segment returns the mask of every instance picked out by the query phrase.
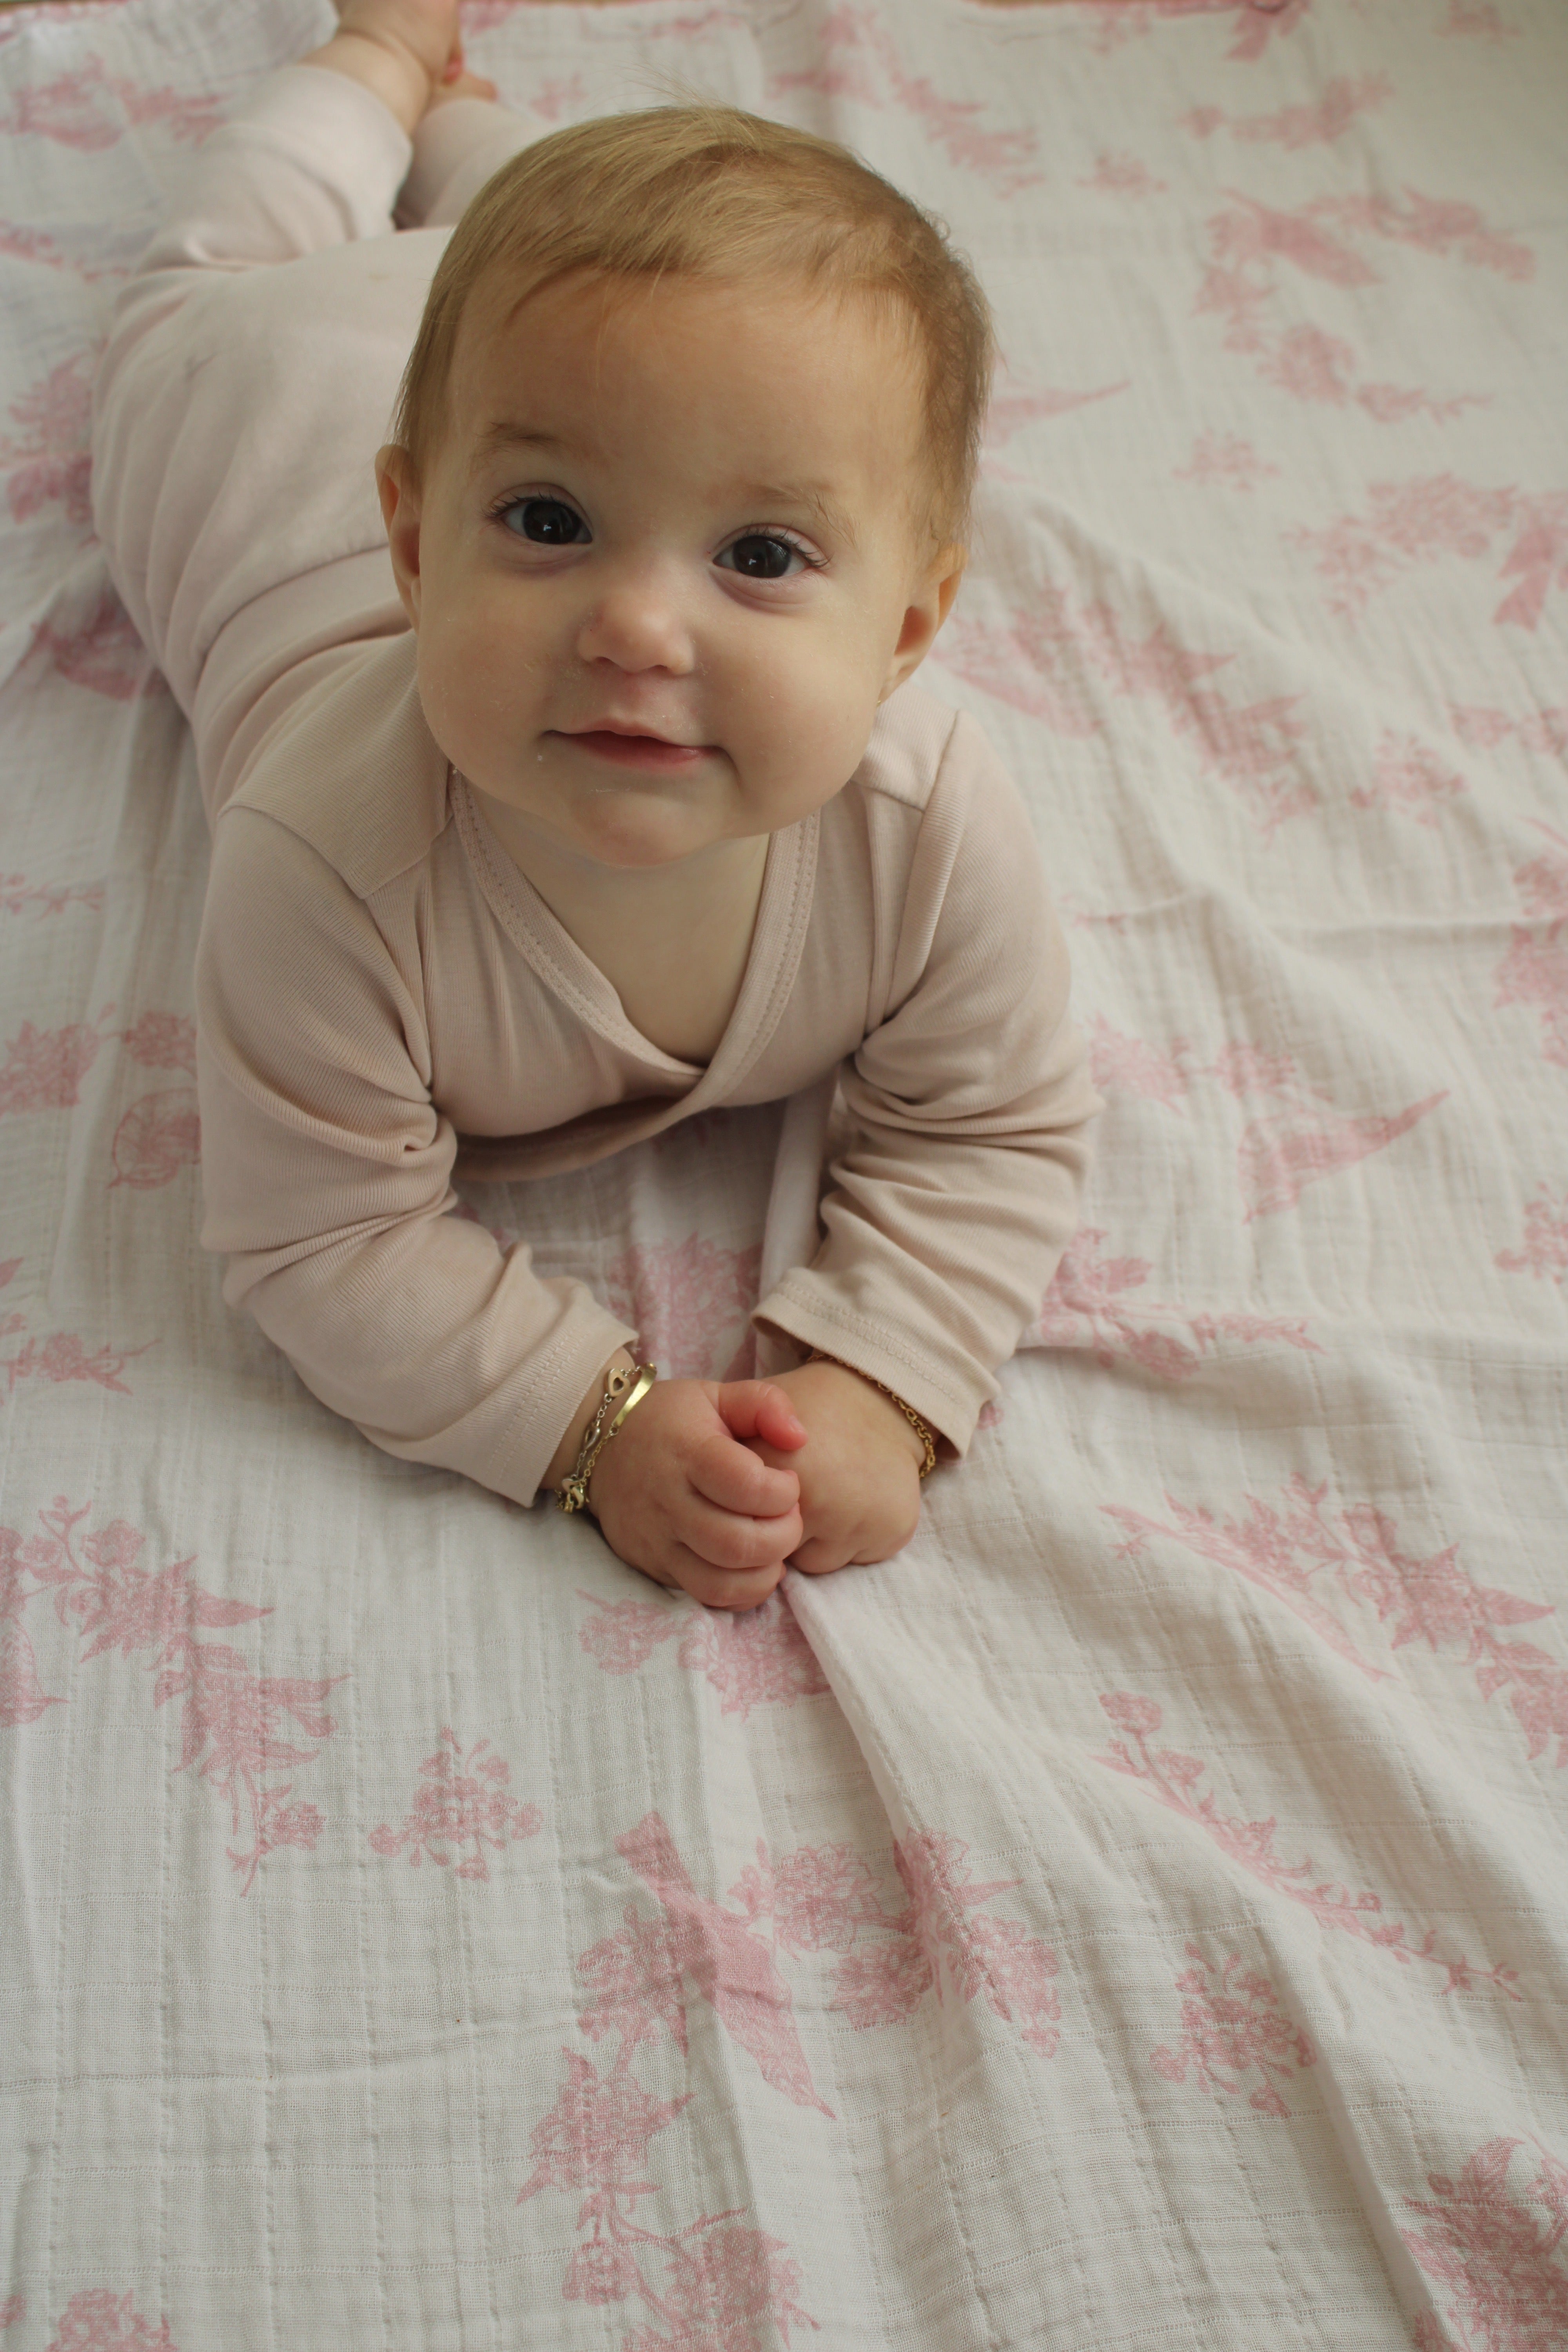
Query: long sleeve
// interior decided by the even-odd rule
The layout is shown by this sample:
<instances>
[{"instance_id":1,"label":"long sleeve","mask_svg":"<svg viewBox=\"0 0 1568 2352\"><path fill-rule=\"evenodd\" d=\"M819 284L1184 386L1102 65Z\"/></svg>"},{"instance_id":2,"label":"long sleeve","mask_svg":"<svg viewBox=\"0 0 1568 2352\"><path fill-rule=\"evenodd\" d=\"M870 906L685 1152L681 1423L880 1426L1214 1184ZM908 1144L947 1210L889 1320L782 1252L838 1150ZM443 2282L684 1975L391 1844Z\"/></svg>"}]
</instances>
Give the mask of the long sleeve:
<instances>
[{"instance_id":1,"label":"long sleeve","mask_svg":"<svg viewBox=\"0 0 1568 2352\"><path fill-rule=\"evenodd\" d=\"M848 1131L831 1162L821 1217L826 1234L811 1265L790 1272L759 1306L755 1318L807 1348L818 1348L894 1388L962 1453L1025 1326L1033 1319L1076 1223L1098 1100L1068 1008L1068 959L1024 803L975 725L958 720L921 824L893 960L887 1008L840 1074Z\"/></svg>"},{"instance_id":2,"label":"long sleeve","mask_svg":"<svg viewBox=\"0 0 1568 2352\"><path fill-rule=\"evenodd\" d=\"M560 1436L596 1372L632 1334L575 1281L539 1279L521 1244L504 1253L479 1225L452 1215L456 1131L431 1098L430 1045L417 977L402 969L369 910L319 854L268 815L237 806L219 824L197 958L198 1076L203 1129L204 1245L228 1255L224 1297L248 1309L316 1395L389 1454L456 1470L523 1504L531 1501Z\"/></svg>"}]
</instances>

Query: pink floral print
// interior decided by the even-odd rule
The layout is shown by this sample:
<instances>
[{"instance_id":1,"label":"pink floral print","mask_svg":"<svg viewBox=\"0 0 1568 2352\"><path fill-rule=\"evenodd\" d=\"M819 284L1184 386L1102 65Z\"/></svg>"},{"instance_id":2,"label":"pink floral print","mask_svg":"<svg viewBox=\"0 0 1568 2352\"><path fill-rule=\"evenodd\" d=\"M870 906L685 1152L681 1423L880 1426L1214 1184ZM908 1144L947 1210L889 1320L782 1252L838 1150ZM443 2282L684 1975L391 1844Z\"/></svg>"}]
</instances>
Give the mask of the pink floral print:
<instances>
[{"instance_id":1,"label":"pink floral print","mask_svg":"<svg viewBox=\"0 0 1568 2352\"><path fill-rule=\"evenodd\" d=\"M563 2284L563 2299L601 2307L637 2299L654 2320L622 2337L623 2352L769 2352L773 2328L789 2345L791 2326L819 2326L795 2301L802 2273L783 2242L741 2223L738 2210L703 2216L678 2231L661 2233L641 2227L633 2218L638 2200L659 2193L647 2178L648 2145L686 2108L694 2094L666 2102L649 2097L630 2069L630 2052L626 2049L605 2074L578 2053L565 2050L566 2081L554 2105L531 2135L536 2168L518 2193L518 2203L553 2188L580 2195L577 2227L593 2234L572 2256ZM666 2266L663 2279L649 2276L656 2259Z\"/></svg>"},{"instance_id":2,"label":"pink floral print","mask_svg":"<svg viewBox=\"0 0 1568 2352\"><path fill-rule=\"evenodd\" d=\"M695 1233L679 1242L635 1243L605 1268L603 1293L608 1310L638 1330L642 1353L657 1361L663 1376L681 1379L732 1376L721 1370L749 1335L748 1318L758 1294L762 1255L760 1244L737 1249L710 1242Z\"/></svg>"},{"instance_id":3,"label":"pink floral print","mask_svg":"<svg viewBox=\"0 0 1568 2352\"><path fill-rule=\"evenodd\" d=\"M984 101L956 100L942 93L928 77L910 75L879 15L870 8L843 5L829 9L817 28L815 46L823 62L804 70L770 75L767 93L772 101L800 90L876 108L892 103L917 120L954 164L989 179L1004 196L1043 183L1044 173L1033 168L1039 140L1034 128L987 129L978 119L987 110Z\"/></svg>"},{"instance_id":4,"label":"pink floral print","mask_svg":"<svg viewBox=\"0 0 1568 2352\"><path fill-rule=\"evenodd\" d=\"M1548 707L1516 719L1496 707L1449 704L1449 719L1461 742L1490 750L1511 737L1522 749L1568 761L1568 706Z\"/></svg>"},{"instance_id":5,"label":"pink floral print","mask_svg":"<svg viewBox=\"0 0 1568 2352\"><path fill-rule=\"evenodd\" d=\"M30 1021L25 1021L17 1034L5 1044L6 1059L0 1070L0 1113L75 1107L80 1084L91 1068L103 1040L97 1027L79 1023L68 1024L55 1031L38 1031Z\"/></svg>"},{"instance_id":6,"label":"pink floral print","mask_svg":"<svg viewBox=\"0 0 1568 2352\"><path fill-rule=\"evenodd\" d=\"M1238 435L1210 430L1197 437L1188 467L1176 470L1175 478L1191 480L1200 486L1225 488L1245 492L1253 491L1261 480L1278 477L1281 468L1263 459L1251 443Z\"/></svg>"},{"instance_id":7,"label":"pink floral print","mask_svg":"<svg viewBox=\"0 0 1568 2352\"><path fill-rule=\"evenodd\" d=\"M1275 1107L1248 1119L1238 1139L1236 1166L1247 1222L1295 1208L1308 1187L1385 1150L1447 1098L1445 1089L1390 1114L1341 1112L1329 1097L1301 1076L1291 1055L1270 1053L1244 1040L1225 1045L1209 1065L1195 1064L1190 1040L1175 1038L1165 1052L1114 1030L1100 1015L1089 1024L1090 1066L1097 1086L1108 1093L1128 1092L1181 1113L1181 1100L1200 1080L1213 1080L1243 1104L1262 1097Z\"/></svg>"},{"instance_id":8,"label":"pink floral print","mask_svg":"<svg viewBox=\"0 0 1568 2352\"><path fill-rule=\"evenodd\" d=\"M1327 1481L1314 1488L1298 1474L1282 1489L1282 1509L1247 1494L1246 1518L1218 1519L1209 1508L1184 1506L1166 1495L1172 1522L1156 1521L1120 1505L1101 1507L1131 1533L1118 1557L1138 1558L1152 1534L1170 1537L1275 1595L1371 1680L1385 1677L1358 1652L1348 1631L1312 1590L1314 1578L1324 1577L1351 1604L1372 1610L1394 1650L1422 1639L1432 1652L1460 1643L1483 1700L1506 1688L1531 1761L1547 1753L1556 1738L1558 1768L1568 1768L1568 1671L1535 1644L1500 1638L1494 1629L1552 1617L1554 1606L1475 1582L1457 1559L1457 1544L1426 1558L1399 1550L1394 1520L1369 1503L1324 1515Z\"/></svg>"},{"instance_id":9,"label":"pink floral print","mask_svg":"<svg viewBox=\"0 0 1568 2352\"><path fill-rule=\"evenodd\" d=\"M1124 1299L1149 1280L1150 1262L1137 1257L1103 1257L1104 1230L1080 1226L1063 1255L1036 1325L1023 1335L1019 1345L1091 1349L1098 1363L1108 1369L1120 1360L1134 1362L1161 1380L1189 1380L1202 1369L1203 1358L1225 1338L1247 1344L1282 1344L1319 1355L1324 1351L1309 1335L1304 1319L1264 1318L1234 1313L1186 1315L1175 1306L1153 1300L1139 1301L1144 1315L1184 1323L1193 1340L1191 1345L1152 1323L1135 1323L1125 1311Z\"/></svg>"},{"instance_id":10,"label":"pink floral print","mask_svg":"<svg viewBox=\"0 0 1568 2352\"><path fill-rule=\"evenodd\" d=\"M1152 2051L1150 2062L1157 2073L1173 2084L1184 2084L1190 2067L1202 2089L1237 2098L1249 2089L1249 2077L1256 2072L1262 2081L1249 2091L1248 2105L1261 2114L1283 2119L1291 2112L1279 2085L1315 2063L1316 2053L1309 2036L1282 2011L1277 1990L1267 1977L1245 1968L1239 1955L1232 1952L1220 1967L1211 1963L1194 1943L1184 1947L1191 1967L1174 1979L1182 1996L1182 2039L1174 2048L1163 2045Z\"/></svg>"},{"instance_id":11,"label":"pink floral print","mask_svg":"<svg viewBox=\"0 0 1568 2352\"><path fill-rule=\"evenodd\" d=\"M105 884L101 881L80 884L34 884L23 874L0 875L0 912L20 914L25 907L32 907L36 916L58 916L72 904L83 905L100 914L104 904Z\"/></svg>"},{"instance_id":12,"label":"pink floral print","mask_svg":"<svg viewBox=\"0 0 1568 2352\"><path fill-rule=\"evenodd\" d=\"M125 701L159 697L169 691L166 680L154 667L117 593L104 583L85 602L72 597L69 612L37 625L28 656L42 656L58 677L111 700Z\"/></svg>"},{"instance_id":13,"label":"pink floral print","mask_svg":"<svg viewBox=\"0 0 1568 2352\"><path fill-rule=\"evenodd\" d=\"M721 1712L746 1720L753 1709L763 1705L789 1706L828 1691L829 1685L782 1592L777 1591L755 1610L739 1613L707 1611L691 1604L635 1601L609 1603L578 1591L599 1613L579 1631L579 1643L605 1672L618 1675L638 1670L657 1646L679 1634L679 1664L702 1675L721 1697Z\"/></svg>"},{"instance_id":14,"label":"pink floral print","mask_svg":"<svg viewBox=\"0 0 1568 2352\"><path fill-rule=\"evenodd\" d=\"M183 95L168 86L148 89L124 78L109 76L100 58L89 54L79 66L48 82L19 87L9 117L0 119L0 131L14 136L38 135L79 152L98 152L115 144L127 128L161 127L175 139L195 144L205 139L223 118L223 103L215 97Z\"/></svg>"},{"instance_id":15,"label":"pink floral print","mask_svg":"<svg viewBox=\"0 0 1568 2352\"><path fill-rule=\"evenodd\" d=\"M1568 1192L1559 1202L1544 1183L1525 1208L1525 1231L1521 1249L1498 1253L1494 1262L1502 1271L1528 1272L1539 1278L1552 1279L1561 1287L1568 1285Z\"/></svg>"},{"instance_id":16,"label":"pink floral print","mask_svg":"<svg viewBox=\"0 0 1568 2352\"><path fill-rule=\"evenodd\" d=\"M1163 709L1174 732L1186 742L1202 771L1235 790L1268 840L1285 820L1315 805L1315 793L1296 770L1296 747L1307 731L1294 695L1247 703L1233 702L1213 680L1235 656L1198 652L1178 645L1163 620L1142 641L1128 634L1120 616L1106 604L1076 605L1065 591L1044 586L1030 601L1015 606L1005 620L955 614L942 632L941 660L954 674L1068 737L1086 738L1103 731L1103 692L1151 699Z\"/></svg>"},{"instance_id":17,"label":"pink floral print","mask_svg":"<svg viewBox=\"0 0 1568 2352\"><path fill-rule=\"evenodd\" d=\"M421 1762L414 1803L400 1831L383 1823L368 1835L373 1849L388 1859L405 1853L410 1865L417 1868L425 1858L444 1869L469 1843L473 1850L458 1861L454 1874L458 1880L489 1883L487 1852L502 1853L509 1843L536 1835L543 1820L536 1805L517 1803L509 1794L510 1766L482 1738L465 1753L454 1731L443 1726L436 1752Z\"/></svg>"},{"instance_id":18,"label":"pink floral print","mask_svg":"<svg viewBox=\"0 0 1568 2352\"><path fill-rule=\"evenodd\" d=\"M840 1953L831 2004L858 2028L904 2021L930 1991L969 2004L981 1995L998 2020L1017 2025L1023 2041L1043 2057L1052 2056L1059 2042L1056 1954L1016 1922L984 1915L984 1907L1018 1885L1016 1879L979 1884L967 1875L968 1843L942 1831L916 1831L893 1845L893 1859L905 1898L900 1907L887 1909L867 1863L845 1847L803 1848L770 1866L764 1850L731 1892L753 1917L772 1916L778 1943L792 1953L826 1950Z\"/></svg>"},{"instance_id":19,"label":"pink floral print","mask_svg":"<svg viewBox=\"0 0 1568 2352\"><path fill-rule=\"evenodd\" d=\"M1542 824L1536 826L1553 845L1551 850L1517 871L1514 879L1531 922L1513 927L1510 947L1497 972L1497 1008L1517 1003L1537 1007L1542 1031L1542 1057L1548 1063L1568 1069L1568 839Z\"/></svg>"},{"instance_id":20,"label":"pink floral print","mask_svg":"<svg viewBox=\"0 0 1568 2352\"><path fill-rule=\"evenodd\" d=\"M95 1534L75 1534L90 1511L58 1496L51 1510L39 1512L44 1533L28 1538L0 1527L0 1622L7 1638L0 1657L0 1724L9 1728L36 1719L47 1706L60 1703L41 1691L30 1642L20 1620L29 1600L52 1591L58 1619L86 1641L83 1662L116 1647L126 1660L138 1649L151 1648L154 1706L183 1700L181 1771L194 1764L230 1807L234 1835L240 1833L242 1801L248 1817L249 1848L226 1853L248 1894L265 1855L286 1845L312 1850L323 1823L320 1811L307 1802L288 1803L292 1785L267 1786L264 1776L279 1764L309 1765L320 1750L300 1748L280 1734L281 1717L291 1717L309 1738L324 1741L335 1727L322 1703L342 1678L258 1677L241 1654L224 1643L197 1642L194 1629L228 1626L261 1618L270 1611L213 1595L189 1580L190 1558L151 1574L135 1564L146 1538L121 1519Z\"/></svg>"},{"instance_id":21,"label":"pink floral print","mask_svg":"<svg viewBox=\"0 0 1568 2352\"><path fill-rule=\"evenodd\" d=\"M713 2010L732 2039L753 2058L763 2079L794 2103L832 2116L816 2093L795 2024L791 1992L763 1940L751 1931L752 1912L733 1912L698 1893L661 1815L652 1811L635 1829L616 1839L616 1849L662 1905L663 1918L650 1922L629 1906L625 1928L584 1952L578 1968L595 1995L580 2021L595 2042L612 2029L630 2046L667 2031L685 2052L686 2032L681 1984L687 1979Z\"/></svg>"},{"instance_id":22,"label":"pink floral print","mask_svg":"<svg viewBox=\"0 0 1568 2352\"><path fill-rule=\"evenodd\" d=\"M26 2297L19 2294L9 2295L0 2305L0 2332L20 2322L26 2315Z\"/></svg>"},{"instance_id":23,"label":"pink floral print","mask_svg":"<svg viewBox=\"0 0 1568 2352\"><path fill-rule=\"evenodd\" d=\"M91 530L89 487L90 382L94 353L80 352L59 363L9 405L8 413L21 437L0 433L0 471L5 475L7 503L14 521L23 523L50 506L59 506L66 522L79 531Z\"/></svg>"},{"instance_id":24,"label":"pink floral print","mask_svg":"<svg viewBox=\"0 0 1568 2352\"><path fill-rule=\"evenodd\" d=\"M1495 0L1448 0L1448 16L1435 28L1440 37L1480 38L1500 47L1504 40L1521 37L1519 28L1506 23Z\"/></svg>"},{"instance_id":25,"label":"pink floral print","mask_svg":"<svg viewBox=\"0 0 1568 2352\"><path fill-rule=\"evenodd\" d=\"M1444 1992L1470 1991L1489 1984L1515 2002L1517 1971L1501 1965L1484 1969L1463 1955L1447 1958L1436 1950L1437 1930L1429 1928L1419 1944L1408 1943L1405 1924L1385 1918L1381 1896L1367 1889L1355 1893L1334 1880L1311 1883L1315 1865L1310 1857L1290 1864L1274 1851L1276 1820L1249 1821L1220 1813L1212 1795L1196 1798L1194 1789L1208 1769L1199 1759L1171 1749L1150 1749L1149 1738L1161 1728L1163 1715L1158 1703L1140 1694L1119 1692L1101 1695L1100 1703L1114 1726L1129 1736L1095 1760L1142 1782L1162 1803L1205 1832L1225 1854L1270 1891L1306 1908L1324 1928L1342 1932L1406 1966L1420 1960L1444 1971Z\"/></svg>"},{"instance_id":26,"label":"pink floral print","mask_svg":"<svg viewBox=\"0 0 1568 2352\"><path fill-rule=\"evenodd\" d=\"M1399 736L1385 729L1383 732L1370 782L1351 790L1350 803L1360 808L1391 807L1405 811L1427 828L1436 829L1439 806L1468 790L1463 776L1449 769L1435 751L1414 735Z\"/></svg>"},{"instance_id":27,"label":"pink floral print","mask_svg":"<svg viewBox=\"0 0 1568 2352\"><path fill-rule=\"evenodd\" d=\"M135 2313L131 2294L118 2298L110 2289L91 2289L73 2294L46 2352L178 2352L164 2319L155 2326Z\"/></svg>"},{"instance_id":28,"label":"pink floral print","mask_svg":"<svg viewBox=\"0 0 1568 2352\"><path fill-rule=\"evenodd\" d=\"M1414 567L1452 558L1474 562L1492 556L1499 537L1511 535L1498 577L1518 582L1491 615L1494 623L1535 631L1552 587L1568 587L1568 492L1524 494L1510 487L1492 491L1464 482L1451 473L1370 485L1365 512L1343 514L1321 529L1298 528L1286 533L1288 542L1309 555L1331 592L1329 609L1352 619L1359 616L1373 596Z\"/></svg>"},{"instance_id":29,"label":"pink floral print","mask_svg":"<svg viewBox=\"0 0 1568 2352\"><path fill-rule=\"evenodd\" d=\"M1079 182L1079 185L1110 194L1142 199L1168 191L1168 183L1155 178L1141 160L1130 154L1102 150L1097 157L1093 173Z\"/></svg>"},{"instance_id":30,"label":"pink floral print","mask_svg":"<svg viewBox=\"0 0 1568 2352\"><path fill-rule=\"evenodd\" d=\"M1225 54L1226 62L1255 62L1264 54L1273 37L1291 31L1306 17L1313 0L1277 0L1277 4L1260 8L1254 0L1088 0L1098 14L1099 47L1106 50L1136 35L1148 35L1158 22L1214 15L1232 20L1233 44Z\"/></svg>"},{"instance_id":31,"label":"pink floral print","mask_svg":"<svg viewBox=\"0 0 1568 2352\"><path fill-rule=\"evenodd\" d=\"M1399 2231L1419 2266L1453 2299L1447 2315L1464 2352L1552 2352L1568 2338L1568 2268L1559 2257L1568 2228L1568 2167L1536 2142L1537 2174L1522 2196L1510 2194L1507 2179L1521 2139L1500 2137L1482 2143L1456 2177L1428 2174L1429 2200L1405 2199L1406 2209L1426 2225ZM1429 2314L1422 2316L1427 2325L1421 2352L1434 2352L1452 2342Z\"/></svg>"},{"instance_id":32,"label":"pink floral print","mask_svg":"<svg viewBox=\"0 0 1568 2352\"><path fill-rule=\"evenodd\" d=\"M132 1393L120 1376L129 1361L153 1342L136 1349L116 1350L105 1346L90 1356L79 1335L57 1332L43 1339L28 1336L15 1355L0 1357L0 1369L5 1372L8 1394L22 1379L37 1378L57 1384L83 1380L121 1395ZM0 1341L16 1338L26 1329L27 1317L25 1311L0 1312ZM23 1262L19 1257L0 1263L0 1290L7 1287Z\"/></svg>"},{"instance_id":33,"label":"pink floral print","mask_svg":"<svg viewBox=\"0 0 1568 2352\"><path fill-rule=\"evenodd\" d=\"M1321 93L1310 103L1284 107L1270 113L1228 116L1221 108L1205 104L1180 118L1181 127L1205 141L1223 127L1239 142L1275 143L1289 152L1337 140L1359 115L1375 110L1393 95L1393 82L1385 73L1377 71L1360 77L1334 76L1323 84Z\"/></svg>"}]
</instances>

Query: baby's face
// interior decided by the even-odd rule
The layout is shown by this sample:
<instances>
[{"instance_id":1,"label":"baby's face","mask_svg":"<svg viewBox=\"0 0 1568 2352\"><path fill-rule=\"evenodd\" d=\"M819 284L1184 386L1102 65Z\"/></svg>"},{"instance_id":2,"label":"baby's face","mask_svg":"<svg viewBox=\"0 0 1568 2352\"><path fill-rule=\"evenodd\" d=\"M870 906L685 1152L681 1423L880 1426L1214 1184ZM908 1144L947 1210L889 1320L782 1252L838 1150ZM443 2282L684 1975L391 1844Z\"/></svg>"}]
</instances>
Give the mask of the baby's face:
<instances>
[{"instance_id":1,"label":"baby's face","mask_svg":"<svg viewBox=\"0 0 1568 2352\"><path fill-rule=\"evenodd\" d=\"M896 330L864 303L825 304L787 285L742 289L686 279L626 286L592 278L548 289L507 320L472 301L458 335L446 429L419 481L400 452L383 452L383 495L401 594L418 635L419 692L435 739L472 786L552 853L622 867L667 864L726 839L766 834L794 823L841 790L864 755L878 705L925 654L957 585L957 551L934 559L918 523L925 457L917 369Z\"/></svg>"}]
</instances>

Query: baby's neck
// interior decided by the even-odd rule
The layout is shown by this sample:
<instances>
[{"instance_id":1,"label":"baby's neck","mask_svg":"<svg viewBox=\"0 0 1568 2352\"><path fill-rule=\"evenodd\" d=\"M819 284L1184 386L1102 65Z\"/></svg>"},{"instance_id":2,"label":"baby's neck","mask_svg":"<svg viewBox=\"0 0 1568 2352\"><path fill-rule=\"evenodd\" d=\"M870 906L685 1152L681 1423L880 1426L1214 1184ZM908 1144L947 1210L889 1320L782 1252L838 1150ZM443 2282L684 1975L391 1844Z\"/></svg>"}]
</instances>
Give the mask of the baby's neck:
<instances>
[{"instance_id":1,"label":"baby's neck","mask_svg":"<svg viewBox=\"0 0 1568 2352\"><path fill-rule=\"evenodd\" d=\"M743 981L771 839L765 835L718 842L687 858L654 866L614 867L559 852L502 804L476 793L491 830L555 917L616 991L628 1021L650 1042L678 1059L704 1065L710 1057L730 1022Z\"/></svg>"}]
</instances>

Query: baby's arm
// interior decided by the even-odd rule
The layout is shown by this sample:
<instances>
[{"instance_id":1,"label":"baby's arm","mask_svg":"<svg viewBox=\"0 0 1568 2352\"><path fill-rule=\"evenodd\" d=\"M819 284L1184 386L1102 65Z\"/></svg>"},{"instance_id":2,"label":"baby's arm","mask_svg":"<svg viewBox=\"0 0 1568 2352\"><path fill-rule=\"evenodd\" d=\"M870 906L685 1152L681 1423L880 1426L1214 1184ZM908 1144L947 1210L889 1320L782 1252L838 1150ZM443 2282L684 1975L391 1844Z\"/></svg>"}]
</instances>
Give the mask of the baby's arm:
<instances>
[{"instance_id":1,"label":"baby's arm","mask_svg":"<svg viewBox=\"0 0 1568 2352\"><path fill-rule=\"evenodd\" d=\"M1070 1013L1068 957L1025 806L978 729L965 718L955 726L912 853L891 983L864 1043L841 1073L848 1134L833 1157L822 1213L826 1236L811 1265L791 1271L756 1309L756 1320L837 1362L807 1364L777 1379L808 1433L795 1454L806 1540L791 1563L813 1573L889 1554L907 1540L918 1517L921 1440L879 1383L920 1415L948 1455L963 1455L1002 1364L1036 1316L1075 1224L1098 1102Z\"/></svg>"},{"instance_id":2,"label":"baby's arm","mask_svg":"<svg viewBox=\"0 0 1568 2352\"><path fill-rule=\"evenodd\" d=\"M248 1309L315 1394L391 1454L458 1471L525 1505L570 1472L610 1363L626 1362L628 1330L578 1282L536 1276L525 1244L503 1253L482 1226L454 1214L455 1129L430 1097L429 1046L417 974L404 972L368 908L311 848L273 817L237 805L219 821L196 971L205 1245L228 1255L225 1299ZM627 1418L593 1475L589 1501L615 1549L633 1566L716 1607L752 1607L771 1591L804 1535L788 1453L805 1438L778 1390L765 1383L659 1382ZM752 1439L772 1445L773 1465L747 1450Z\"/></svg>"}]
</instances>

